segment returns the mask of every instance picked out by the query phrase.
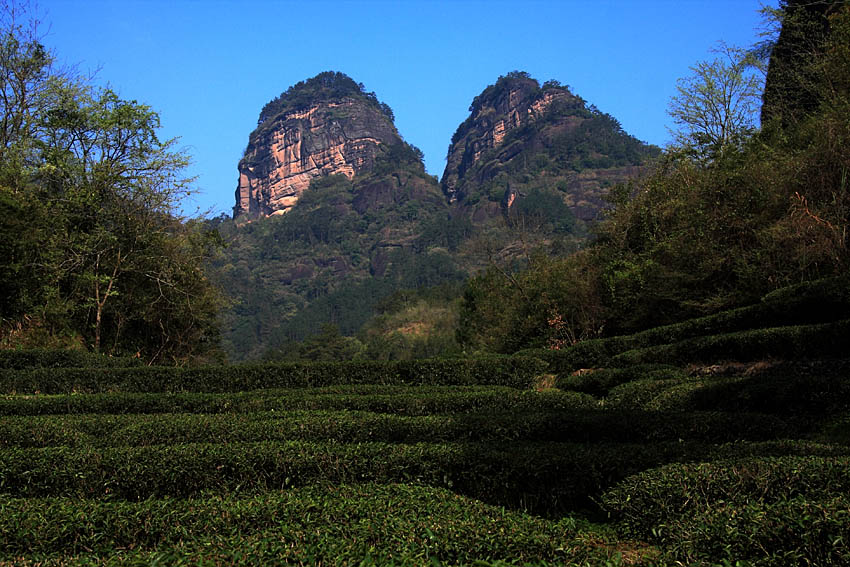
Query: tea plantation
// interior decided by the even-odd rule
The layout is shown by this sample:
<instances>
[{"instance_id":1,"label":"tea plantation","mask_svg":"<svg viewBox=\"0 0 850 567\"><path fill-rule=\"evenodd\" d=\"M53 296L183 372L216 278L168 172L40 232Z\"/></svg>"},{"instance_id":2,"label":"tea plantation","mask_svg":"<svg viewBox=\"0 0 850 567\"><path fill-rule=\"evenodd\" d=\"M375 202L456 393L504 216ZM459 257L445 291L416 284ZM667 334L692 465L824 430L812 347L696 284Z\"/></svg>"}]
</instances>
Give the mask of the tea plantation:
<instances>
[{"instance_id":1,"label":"tea plantation","mask_svg":"<svg viewBox=\"0 0 850 567\"><path fill-rule=\"evenodd\" d=\"M137 366L130 361L47 351L0 351L0 565L848 565L850 559L850 338L846 297L833 295L833 307L815 316L804 306L779 312L769 300L751 308L630 336L581 343L563 351L527 351L524 356L389 363L288 364L176 369Z\"/></svg>"}]
</instances>

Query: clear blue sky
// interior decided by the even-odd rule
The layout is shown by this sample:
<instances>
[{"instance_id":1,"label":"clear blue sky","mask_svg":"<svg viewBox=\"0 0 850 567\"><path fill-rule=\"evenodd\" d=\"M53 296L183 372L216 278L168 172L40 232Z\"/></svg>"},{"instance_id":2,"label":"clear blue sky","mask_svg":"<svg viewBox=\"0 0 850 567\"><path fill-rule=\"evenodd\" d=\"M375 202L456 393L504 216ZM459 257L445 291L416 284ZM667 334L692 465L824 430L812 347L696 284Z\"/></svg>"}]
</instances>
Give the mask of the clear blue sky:
<instances>
[{"instance_id":1,"label":"clear blue sky","mask_svg":"<svg viewBox=\"0 0 850 567\"><path fill-rule=\"evenodd\" d=\"M620 121L626 131L642 140L663 146L668 140L666 108L677 78L687 75L691 64L710 57L709 49L719 40L746 47L758 39L760 0L699 0L379 1L71 0L41 0L38 5L48 33L45 42L65 64L76 64L82 73L97 69L96 81L112 86L124 98L146 103L161 114L164 137L178 137L195 160L191 170L202 193L185 208L230 212L234 202L238 162L263 105L295 83L327 70L344 71L393 108L399 133L424 152L428 172L441 177L450 136L467 115L473 97L510 70L525 70L538 80L555 79Z\"/></svg>"}]
</instances>

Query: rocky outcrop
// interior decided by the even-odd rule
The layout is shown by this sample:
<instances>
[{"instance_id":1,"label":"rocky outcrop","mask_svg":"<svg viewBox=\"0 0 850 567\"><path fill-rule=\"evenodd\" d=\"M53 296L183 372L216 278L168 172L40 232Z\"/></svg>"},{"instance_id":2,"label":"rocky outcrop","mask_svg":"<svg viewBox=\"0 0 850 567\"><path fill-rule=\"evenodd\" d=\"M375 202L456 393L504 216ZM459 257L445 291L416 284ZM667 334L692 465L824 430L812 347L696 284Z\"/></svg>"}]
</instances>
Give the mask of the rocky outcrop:
<instances>
[{"instance_id":1,"label":"rocky outcrop","mask_svg":"<svg viewBox=\"0 0 850 567\"><path fill-rule=\"evenodd\" d=\"M315 177L341 174L349 178L370 170L374 165L381 146L403 143L386 111L368 97L354 95L335 97L329 100L314 99L306 102L296 99L294 105L279 104L282 110L273 116L264 116L258 128L252 133L244 156L239 165L239 179L235 197L234 217L246 220L288 212Z\"/></svg>"},{"instance_id":2,"label":"rocky outcrop","mask_svg":"<svg viewBox=\"0 0 850 567\"><path fill-rule=\"evenodd\" d=\"M583 107L583 101L569 93L567 89L559 87L541 88L538 82L518 72L502 78L475 98L470 108L471 115L454 134L447 158L447 164L442 180L443 191L451 202L464 199L463 185L471 180L469 174L483 156L496 148L501 147L510 133L541 119L556 100L560 107ZM497 157L500 162L508 161L523 149L523 144L521 139L519 144L507 144ZM473 181L479 183L486 181L490 175L485 168L479 168Z\"/></svg>"},{"instance_id":3,"label":"rocky outcrop","mask_svg":"<svg viewBox=\"0 0 850 567\"><path fill-rule=\"evenodd\" d=\"M468 119L459 126L452 139L441 184L447 199L477 223L496 216L519 203L523 196L534 190L558 191L577 218L587 221L595 218L604 203L603 199L608 187L640 172L639 167L660 150L642 143L625 133L615 119L599 111L556 81L540 84L524 72L514 72L502 77L473 100Z\"/></svg>"},{"instance_id":4,"label":"rocky outcrop","mask_svg":"<svg viewBox=\"0 0 850 567\"><path fill-rule=\"evenodd\" d=\"M824 0L817 2L809 0L786 0L783 4L782 28L775 44L771 49L761 111L762 126L776 119L784 126L797 123L807 114L817 109L822 100L816 89L817 79L812 63L823 54L830 31L830 16L846 4L843 0Z\"/></svg>"}]
</instances>

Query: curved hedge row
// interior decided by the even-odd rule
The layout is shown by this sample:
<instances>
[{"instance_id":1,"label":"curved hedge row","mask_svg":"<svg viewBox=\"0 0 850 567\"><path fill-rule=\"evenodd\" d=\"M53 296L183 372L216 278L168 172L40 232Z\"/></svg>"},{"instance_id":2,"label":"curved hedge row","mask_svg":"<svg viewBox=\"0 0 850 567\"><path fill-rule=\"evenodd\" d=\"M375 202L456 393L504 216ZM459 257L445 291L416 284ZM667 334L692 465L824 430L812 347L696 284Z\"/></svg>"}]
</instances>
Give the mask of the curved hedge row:
<instances>
[{"instance_id":1,"label":"curved hedge row","mask_svg":"<svg viewBox=\"0 0 850 567\"><path fill-rule=\"evenodd\" d=\"M758 374L753 376L711 377L695 377L683 379L640 380L619 385L611 389L605 401L606 407L619 410L684 411L754 412L782 416L806 416L825 417L850 410L850 375L826 375Z\"/></svg>"},{"instance_id":2,"label":"curved hedge row","mask_svg":"<svg viewBox=\"0 0 850 567\"><path fill-rule=\"evenodd\" d=\"M703 510L676 523L655 530L663 538L665 551L685 564L693 564L700 561L716 563L725 559L730 564L741 562L754 567L774 567L845 566L850 564L850 547L846 542L850 541L850 499L846 494L826 497L809 497L798 495L785 499L767 502L761 500L737 503L718 503L712 510Z\"/></svg>"},{"instance_id":3,"label":"curved hedge row","mask_svg":"<svg viewBox=\"0 0 850 567\"><path fill-rule=\"evenodd\" d=\"M557 376L555 386L562 390L573 391L585 393L598 397L604 397L614 388L623 384L640 380L662 380L687 379L687 374L681 368L662 364L643 364L625 368L603 368L577 374L563 373Z\"/></svg>"},{"instance_id":4,"label":"curved hedge row","mask_svg":"<svg viewBox=\"0 0 850 567\"><path fill-rule=\"evenodd\" d=\"M272 388L317 387L339 384L428 385L500 385L523 389L530 388L547 366L542 360L529 357L488 357L478 358L439 359L383 362L379 361L242 365L195 368L155 367L121 368L44 368L26 371L0 370L0 392L56 394L68 393L133 392L233 392Z\"/></svg>"},{"instance_id":5,"label":"curved hedge row","mask_svg":"<svg viewBox=\"0 0 850 567\"><path fill-rule=\"evenodd\" d=\"M850 457L778 456L693 464L671 464L630 477L602 496L602 505L618 523L625 534L655 543L679 562L690 564L744 561L751 565L775 566L846 565L850 557L850 548L846 544L850 535Z\"/></svg>"},{"instance_id":6,"label":"curved hedge row","mask_svg":"<svg viewBox=\"0 0 850 567\"><path fill-rule=\"evenodd\" d=\"M720 360L748 361L769 358L801 359L823 357L845 357L850 350L850 319L820 324L765 328L722 334L701 336L661 345L629 350L612 357L610 363L616 367L651 363L684 364L698 362L714 362Z\"/></svg>"},{"instance_id":7,"label":"curved hedge row","mask_svg":"<svg viewBox=\"0 0 850 567\"><path fill-rule=\"evenodd\" d=\"M800 432L778 417L758 414L624 412L616 414L607 411L570 409L565 411L535 410L417 416L408 416L356 411L310 411L209 414L95 415L63 415L8 417L0 421L0 447L108 447L187 443L225 443L300 440L308 441L333 440L346 443L375 441L401 443L532 441L563 442L623 442L628 443L684 440L708 442L726 442L738 440L765 440L789 437Z\"/></svg>"},{"instance_id":8,"label":"curved hedge row","mask_svg":"<svg viewBox=\"0 0 850 567\"><path fill-rule=\"evenodd\" d=\"M543 514L557 514L592 505L590 498L624 477L665 463L709 454L710 446L680 442L658 443L650 447L640 444L494 443L412 444L308 442L294 441L252 443L159 445L150 447L10 449L0 450L0 493L21 497L60 496L136 500L154 497L195 497L200 495L266 492L313 484L331 485L349 483L417 483L450 488L462 494L504 506L516 507Z\"/></svg>"},{"instance_id":9,"label":"curved hedge row","mask_svg":"<svg viewBox=\"0 0 850 567\"><path fill-rule=\"evenodd\" d=\"M553 372L570 372L579 368L618 367L647 363L665 363L680 364L716 357L745 360L774 355L779 357L844 356L848 350L846 341L840 342L842 336L846 338L850 313L850 281L846 275L786 287L764 296L760 303L627 335L583 341L562 350L528 349L516 353L545 359ZM830 336L829 330L821 335L816 328L843 320L835 329L844 335ZM764 328L788 328L788 332L761 332ZM775 338L784 346L773 349L769 343ZM735 340L748 340L740 349L736 347ZM819 342L822 337L827 339L825 345Z\"/></svg>"},{"instance_id":10,"label":"curved hedge row","mask_svg":"<svg viewBox=\"0 0 850 567\"><path fill-rule=\"evenodd\" d=\"M242 561L263 564L262 558L273 559L276 565L286 560L333 564L343 558L361 558L408 560L416 564L431 563L432 556L444 564L471 563L478 560L548 561L566 565L595 558L603 562L612 552L581 532L573 521L553 522L496 508L439 489L417 486L367 484L358 486L310 487L246 498L208 498L201 500L146 500L139 502L123 502L56 498L33 500L0 498L0 559L39 554L125 556L133 549L131 557L164 559L169 548L176 558L193 553L203 557L211 552L246 553L253 556ZM274 541L275 554L263 552L263 540ZM158 548L162 555L142 555Z\"/></svg>"},{"instance_id":11,"label":"curved hedge row","mask_svg":"<svg viewBox=\"0 0 850 567\"><path fill-rule=\"evenodd\" d=\"M140 366L144 363L140 359L128 357L110 357L85 351L75 350L35 349L28 349L24 350L0 350L0 369L21 370L27 370L41 368L66 368L70 367L87 368L107 368Z\"/></svg>"},{"instance_id":12,"label":"curved hedge row","mask_svg":"<svg viewBox=\"0 0 850 567\"><path fill-rule=\"evenodd\" d=\"M659 526L670 526L689 516L714 510L719 502L727 503L768 502L784 500L800 495L819 498L850 494L850 456L833 457L795 456L763 457L700 463L677 463L651 470L627 479L602 496L602 505L629 534L651 539Z\"/></svg>"},{"instance_id":13,"label":"curved hedge row","mask_svg":"<svg viewBox=\"0 0 850 567\"><path fill-rule=\"evenodd\" d=\"M598 401L588 395L573 392L520 390L499 386L467 387L447 387L349 386L309 389L264 390L229 394L187 393L155 394L147 393L111 393L80 395L16 396L0 397L0 416L63 414L237 413L303 410L352 410L407 415L426 415L438 413L453 413L515 411L550 411L598 408Z\"/></svg>"},{"instance_id":14,"label":"curved hedge row","mask_svg":"<svg viewBox=\"0 0 850 567\"><path fill-rule=\"evenodd\" d=\"M314 484L377 483L413 483L450 488L462 494L489 502L542 514L561 514L570 510L595 507L591 499L628 476L671 462L702 461L737 455L741 450L756 454L787 454L800 451L812 452L812 447L745 444L718 450L716 445L675 441L651 444L591 443L492 443L412 444L308 442L295 441L253 443L160 445L147 447L10 449L0 450L0 493L27 498L53 496L138 500L153 497L195 497L200 495L266 492ZM850 448L832 449L827 447L823 450L850 452Z\"/></svg>"}]
</instances>

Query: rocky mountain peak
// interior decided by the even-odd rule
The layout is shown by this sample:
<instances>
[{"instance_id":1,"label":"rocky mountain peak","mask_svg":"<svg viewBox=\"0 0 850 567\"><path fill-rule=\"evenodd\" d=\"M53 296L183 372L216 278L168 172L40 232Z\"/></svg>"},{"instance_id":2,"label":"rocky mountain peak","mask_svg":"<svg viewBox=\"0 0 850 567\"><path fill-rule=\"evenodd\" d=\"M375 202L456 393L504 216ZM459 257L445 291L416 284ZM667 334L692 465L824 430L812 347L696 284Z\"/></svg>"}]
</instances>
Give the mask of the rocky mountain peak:
<instances>
[{"instance_id":1,"label":"rocky mountain peak","mask_svg":"<svg viewBox=\"0 0 850 567\"><path fill-rule=\"evenodd\" d=\"M294 205L313 179L331 175L344 175L350 179L373 168L382 146L404 144L394 125L392 110L363 86L342 73L325 72L295 85L264 106L259 116L257 128L251 134L243 157L238 166L239 171L234 218L241 217L246 220L285 213Z\"/></svg>"},{"instance_id":2,"label":"rocky mountain peak","mask_svg":"<svg viewBox=\"0 0 850 567\"><path fill-rule=\"evenodd\" d=\"M604 196L609 186L638 174L641 166L660 151L628 135L614 118L600 111L556 81L540 83L524 72L515 71L503 76L474 98L469 108L470 114L453 135L441 184L447 199L469 213L475 221L483 221L504 214L528 195L555 192L575 216L584 221L593 220L604 205Z\"/></svg>"},{"instance_id":3,"label":"rocky mountain peak","mask_svg":"<svg viewBox=\"0 0 850 567\"><path fill-rule=\"evenodd\" d=\"M469 118L459 126L452 139L447 158L447 164L442 181L443 190L451 202L462 200L465 195L461 189L467 173L487 152L502 145L510 132L524 127L542 118L554 102L558 101L560 107L583 107L584 101L570 93L569 89L554 81L545 82L543 86L525 72L515 71L500 78L472 100Z\"/></svg>"}]
</instances>

